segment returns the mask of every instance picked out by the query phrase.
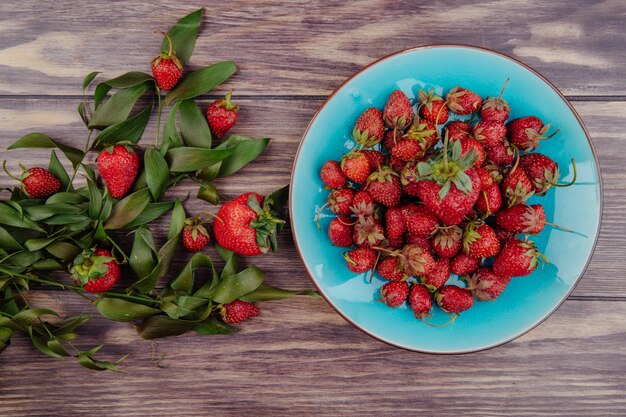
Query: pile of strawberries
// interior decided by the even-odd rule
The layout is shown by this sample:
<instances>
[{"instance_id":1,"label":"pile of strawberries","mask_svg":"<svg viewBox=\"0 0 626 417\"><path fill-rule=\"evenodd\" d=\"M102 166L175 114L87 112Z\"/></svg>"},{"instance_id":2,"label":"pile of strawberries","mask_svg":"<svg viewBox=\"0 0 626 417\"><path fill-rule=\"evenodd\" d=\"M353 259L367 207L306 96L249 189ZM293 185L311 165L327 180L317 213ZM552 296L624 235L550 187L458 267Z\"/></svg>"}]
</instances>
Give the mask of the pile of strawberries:
<instances>
[{"instance_id":1,"label":"pile of strawberries","mask_svg":"<svg viewBox=\"0 0 626 417\"><path fill-rule=\"evenodd\" d=\"M551 126L534 115L508 121L511 108L502 96L484 99L474 92L461 87L453 87L444 98L433 91L419 91L416 110L404 91L396 90L391 93L383 110L368 107L358 119L352 133L356 146L339 161L329 160L321 167L320 176L329 193L326 205L335 215L328 227L328 235L333 246L349 248L344 254L347 268L354 273L376 272L387 282L380 289L380 300L390 307L399 307L407 301L418 319L429 317L434 301L446 313L455 315L472 307L475 298L480 301L494 300L503 293L512 278L531 274L544 257L528 237L540 233L547 224L543 205L525 203L533 195L545 195L552 186L566 186L574 183L575 177L570 184L559 184L559 166L548 156L534 152L541 142L557 133L547 134ZM467 286L445 285L452 274L460 276Z\"/></svg>"}]
</instances>

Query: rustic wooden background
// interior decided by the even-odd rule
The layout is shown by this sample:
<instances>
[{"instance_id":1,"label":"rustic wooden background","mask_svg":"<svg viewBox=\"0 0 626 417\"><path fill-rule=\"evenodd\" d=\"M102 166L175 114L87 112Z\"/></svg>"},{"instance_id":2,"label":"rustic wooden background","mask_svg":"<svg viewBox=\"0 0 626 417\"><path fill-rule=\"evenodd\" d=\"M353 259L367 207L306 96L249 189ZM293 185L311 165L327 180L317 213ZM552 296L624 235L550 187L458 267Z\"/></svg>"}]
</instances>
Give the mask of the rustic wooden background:
<instances>
[{"instance_id":1,"label":"rustic wooden background","mask_svg":"<svg viewBox=\"0 0 626 417\"><path fill-rule=\"evenodd\" d=\"M133 327L95 318L86 330L84 343L107 343L102 353L113 358L129 352L122 374L95 373L70 363L39 356L24 338L18 337L0 357L0 416L168 416L315 415L614 416L626 416L626 267L623 260L626 243L626 172L623 168L626 115L626 4L621 0L593 1L377 1L175 1L171 0L98 2L21 0L0 2L0 158L34 165L47 163L48 152L7 152L3 148L28 131L44 131L70 144L83 144L85 133L75 112L83 75L98 69L110 78L132 69L149 71L149 63L161 41L152 31L164 29L195 7L208 8L192 62L201 65L224 59L234 59L241 71L216 94L232 87L242 108L237 133L274 138L266 153L254 164L219 185L231 197L251 187L267 192L288 182L293 157L307 123L328 94L348 76L379 57L403 48L430 43L463 42L489 47L521 59L548 77L567 95L586 122L598 151L604 178L604 219L598 246L586 274L570 298L542 325L514 342L483 352L453 356L418 354L390 347L369 337L349 325L324 302L305 298L263 304L263 316L241 326L243 330L234 336L218 337L187 335L160 341L156 347L137 337ZM253 260L269 272L269 283L292 288L310 287L287 230L281 235L281 253ZM88 308L81 299L54 291L38 291L34 301L73 314ZM151 361L155 349L166 356L159 369ZM191 200L185 204L190 212L202 210L203 203ZM189 184L179 187L175 194L183 197L196 187ZM0 187L11 183L2 175Z\"/></svg>"}]
</instances>

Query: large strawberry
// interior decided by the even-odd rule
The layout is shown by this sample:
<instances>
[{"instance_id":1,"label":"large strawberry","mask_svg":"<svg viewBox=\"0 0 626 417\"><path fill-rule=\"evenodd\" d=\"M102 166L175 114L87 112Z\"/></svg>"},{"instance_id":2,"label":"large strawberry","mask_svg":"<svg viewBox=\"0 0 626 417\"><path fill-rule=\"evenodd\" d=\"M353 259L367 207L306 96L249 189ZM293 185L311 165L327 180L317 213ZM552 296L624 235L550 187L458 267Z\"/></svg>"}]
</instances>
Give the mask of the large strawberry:
<instances>
[{"instance_id":1,"label":"large strawberry","mask_svg":"<svg viewBox=\"0 0 626 417\"><path fill-rule=\"evenodd\" d=\"M527 116L511 120L507 125L507 136L510 142L522 151L529 152L537 148L540 141L548 139L555 135L558 131L558 129L549 135L546 135L550 128L550 124L544 125L542 120L535 116Z\"/></svg>"},{"instance_id":2,"label":"large strawberry","mask_svg":"<svg viewBox=\"0 0 626 417\"><path fill-rule=\"evenodd\" d=\"M228 324L235 324L259 315L260 311L258 307L252 303L237 299L229 303L223 305L220 309L220 314L224 322Z\"/></svg>"},{"instance_id":3,"label":"large strawberry","mask_svg":"<svg viewBox=\"0 0 626 417\"><path fill-rule=\"evenodd\" d=\"M223 204L217 213L213 226L213 233L218 244L225 248L241 255L252 256L266 253L277 249L276 236L284 224L284 220L279 219L275 210L276 201L271 195L265 198L254 192L250 192L241 195Z\"/></svg>"},{"instance_id":4,"label":"large strawberry","mask_svg":"<svg viewBox=\"0 0 626 417\"><path fill-rule=\"evenodd\" d=\"M153 76L158 86L162 90L170 90L177 84L183 73L183 65L174 53L172 43L170 37L166 33L166 38L169 44L169 49L167 53L162 52L153 60L151 65Z\"/></svg>"},{"instance_id":5,"label":"large strawberry","mask_svg":"<svg viewBox=\"0 0 626 417\"><path fill-rule=\"evenodd\" d=\"M479 195L480 189L480 179L472 167L476 159L474 150L470 150L462 156L462 147L460 141L454 141L451 150L448 149L448 140L447 135L444 140L444 148L437 158L428 162L420 162L417 166L419 176L418 195L425 205L439 217L446 225L455 225L460 223L471 210Z\"/></svg>"},{"instance_id":6,"label":"large strawberry","mask_svg":"<svg viewBox=\"0 0 626 417\"><path fill-rule=\"evenodd\" d=\"M558 164L553 160L545 155L538 153L531 153L520 157L519 165L527 175L531 182L533 190L537 195L544 195L552 186L563 187L571 186L575 183L577 176L576 165L574 159L572 159L573 173L573 178L569 183L563 184L558 183L560 175Z\"/></svg>"},{"instance_id":7,"label":"large strawberry","mask_svg":"<svg viewBox=\"0 0 626 417\"><path fill-rule=\"evenodd\" d=\"M493 265L493 270L496 274L504 277L525 276L531 274L537 268L539 258L546 260L544 255L539 252L533 242L529 240L522 241L514 238L506 243L500 253L496 258Z\"/></svg>"},{"instance_id":8,"label":"large strawberry","mask_svg":"<svg viewBox=\"0 0 626 417\"><path fill-rule=\"evenodd\" d=\"M491 268L485 267L481 267L472 274L466 277L468 285L467 289L480 301L491 301L499 297L509 284L511 277L505 277L495 274Z\"/></svg>"},{"instance_id":9,"label":"large strawberry","mask_svg":"<svg viewBox=\"0 0 626 417\"><path fill-rule=\"evenodd\" d=\"M388 207L396 206L399 204L402 192L402 188L398 174L388 167L384 166L373 172L367 179L367 184L365 188L376 202Z\"/></svg>"},{"instance_id":10,"label":"large strawberry","mask_svg":"<svg viewBox=\"0 0 626 417\"><path fill-rule=\"evenodd\" d=\"M210 104L207 110L207 120L212 133L219 139L223 137L227 131L228 131L235 125L238 118L239 106L232 103L231 99L232 91L231 91L226 94L225 98L217 100Z\"/></svg>"},{"instance_id":11,"label":"large strawberry","mask_svg":"<svg viewBox=\"0 0 626 417\"><path fill-rule=\"evenodd\" d=\"M137 154L132 147L123 145L117 145L104 149L97 158L97 164L98 170L107 187L109 194L113 197L119 199L124 197L128 192L132 186L138 173L140 162Z\"/></svg>"},{"instance_id":12,"label":"large strawberry","mask_svg":"<svg viewBox=\"0 0 626 417\"><path fill-rule=\"evenodd\" d=\"M120 267L113 257L109 250L98 248L86 249L74 258L73 264L70 270L75 281L83 286L86 291L93 293L98 293L110 290L119 280L121 276L121 272Z\"/></svg>"},{"instance_id":13,"label":"large strawberry","mask_svg":"<svg viewBox=\"0 0 626 417\"><path fill-rule=\"evenodd\" d=\"M413 115L413 110L410 101L404 92L400 90L394 90L390 95L385 106L383 114L383 120L388 127L395 130L403 130L411 123Z\"/></svg>"},{"instance_id":14,"label":"large strawberry","mask_svg":"<svg viewBox=\"0 0 626 417\"><path fill-rule=\"evenodd\" d=\"M379 143L383 139L384 131L383 113L379 109L371 107L364 111L358 119L352 133L353 137L357 143L363 147L371 147Z\"/></svg>"},{"instance_id":15,"label":"large strawberry","mask_svg":"<svg viewBox=\"0 0 626 417\"><path fill-rule=\"evenodd\" d=\"M424 90L420 90L418 94L418 100L420 104L420 114L422 118L430 121L436 124L443 124L447 122L449 114L448 113L448 109L445 100L439 95L435 94L434 89L431 89L427 94Z\"/></svg>"},{"instance_id":16,"label":"large strawberry","mask_svg":"<svg viewBox=\"0 0 626 417\"><path fill-rule=\"evenodd\" d=\"M446 104L451 112L461 115L467 115L477 111L482 104L482 98L477 94L467 89L457 86L449 91L446 97Z\"/></svg>"},{"instance_id":17,"label":"large strawberry","mask_svg":"<svg viewBox=\"0 0 626 417\"><path fill-rule=\"evenodd\" d=\"M490 226L485 224L477 225L469 223L463 235L463 249L466 254L476 258L484 258L496 256L500 250L500 244L494 231Z\"/></svg>"}]
</instances>

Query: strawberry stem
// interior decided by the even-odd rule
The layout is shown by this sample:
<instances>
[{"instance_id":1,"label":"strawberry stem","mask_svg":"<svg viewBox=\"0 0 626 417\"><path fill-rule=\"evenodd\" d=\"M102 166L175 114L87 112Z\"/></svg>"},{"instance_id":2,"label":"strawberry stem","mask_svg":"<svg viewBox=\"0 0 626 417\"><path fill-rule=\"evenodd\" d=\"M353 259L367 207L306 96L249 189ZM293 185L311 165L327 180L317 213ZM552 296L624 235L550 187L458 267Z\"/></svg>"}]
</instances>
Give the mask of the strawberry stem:
<instances>
[{"instance_id":1,"label":"strawberry stem","mask_svg":"<svg viewBox=\"0 0 626 417\"><path fill-rule=\"evenodd\" d=\"M317 223L318 230L321 230L321 225L319 220L322 212L325 207L329 205L329 202L326 202L325 204L321 206L319 210L317 212L315 219L316 225Z\"/></svg>"},{"instance_id":2,"label":"strawberry stem","mask_svg":"<svg viewBox=\"0 0 626 417\"><path fill-rule=\"evenodd\" d=\"M443 156L443 160L445 171L448 172L448 145L449 141L447 129L444 136L444 143L443 147L444 151Z\"/></svg>"},{"instance_id":3,"label":"strawberry stem","mask_svg":"<svg viewBox=\"0 0 626 417\"><path fill-rule=\"evenodd\" d=\"M11 178L16 180L21 183L22 183L22 181L21 179L16 177L10 173L6 167L7 160L4 160L2 166L5 173Z\"/></svg>"},{"instance_id":4,"label":"strawberry stem","mask_svg":"<svg viewBox=\"0 0 626 417\"><path fill-rule=\"evenodd\" d=\"M574 158L571 159L573 171L573 178L570 182L565 184L551 183L550 184L557 187L568 187L572 185L576 182L577 178L577 171L576 164Z\"/></svg>"},{"instance_id":5,"label":"strawberry stem","mask_svg":"<svg viewBox=\"0 0 626 417\"><path fill-rule=\"evenodd\" d=\"M93 129L89 129L83 154L83 159L81 159L80 163L75 166L77 167L74 167L72 175L68 183L68 185L66 191L66 192L71 190L72 185L75 178L80 164L89 150L89 146L92 133L93 133ZM94 147L95 145L97 143L94 143Z\"/></svg>"},{"instance_id":6,"label":"strawberry stem","mask_svg":"<svg viewBox=\"0 0 626 417\"><path fill-rule=\"evenodd\" d=\"M547 222L545 224L560 230L570 233L574 233L574 231L558 225L553 223Z\"/></svg>"},{"instance_id":7,"label":"strawberry stem","mask_svg":"<svg viewBox=\"0 0 626 417\"><path fill-rule=\"evenodd\" d=\"M510 79L511 78L507 78L502 88L498 97L498 99L501 99L506 88L508 83L509 83Z\"/></svg>"}]
</instances>

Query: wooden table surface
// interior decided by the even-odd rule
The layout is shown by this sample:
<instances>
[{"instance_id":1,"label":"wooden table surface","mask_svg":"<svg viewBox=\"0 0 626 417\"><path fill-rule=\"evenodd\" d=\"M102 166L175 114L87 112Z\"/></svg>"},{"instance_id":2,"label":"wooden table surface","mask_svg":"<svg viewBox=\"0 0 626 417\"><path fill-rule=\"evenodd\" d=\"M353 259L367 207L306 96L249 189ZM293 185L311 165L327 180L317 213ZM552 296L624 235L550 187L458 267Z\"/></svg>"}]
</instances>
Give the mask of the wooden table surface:
<instances>
[{"instance_id":1,"label":"wooden table surface","mask_svg":"<svg viewBox=\"0 0 626 417\"><path fill-rule=\"evenodd\" d=\"M469 43L488 47L523 60L555 83L572 102L585 121L598 152L604 183L604 208L602 230L594 256L578 287L554 315L528 334L505 345L478 353L444 356L413 353L382 344L349 325L324 302L304 297L262 304L263 315L241 326L241 333L211 337L191 334L159 341L156 347L138 337L132 326L95 317L84 331L83 344L106 344L103 355L113 358L129 353L121 374L91 372L69 361L57 361L38 354L24 337L15 337L12 345L0 356L0 416L280 416L284 415L597 416L626 416L626 252L626 172L624 165L626 110L626 4L621 0L593 1L381 1L276 1L272 0L109 2L11 0L0 2L0 159L34 165L47 163L48 152L8 152L3 149L26 132L43 131L66 143L81 146L84 131L76 114L82 76L97 69L109 78L130 70L149 70L149 61L159 48L160 38L152 31L166 28L198 6L208 8L191 63L199 65L232 58L241 70L214 94L222 94L232 86L242 109L236 133L274 138L270 147L256 163L218 184L229 198L251 188L267 192L288 182L294 155L307 123L324 100L346 77L383 55L412 46L433 43ZM268 272L268 283L290 288L312 287L294 248L289 229L280 236L281 252L253 261ZM91 309L81 298L52 290L39 290L33 296L37 305L48 305L69 315ZM196 187L186 182L169 195L184 197ZM206 206L192 198L185 204L189 212L198 212ZM153 348L165 356L163 369L152 364ZM163 240L165 223L155 230L156 240ZM13 185L6 176L1 176L0 187ZM180 264L188 259L180 252ZM205 106L213 97L200 100Z\"/></svg>"}]
</instances>

